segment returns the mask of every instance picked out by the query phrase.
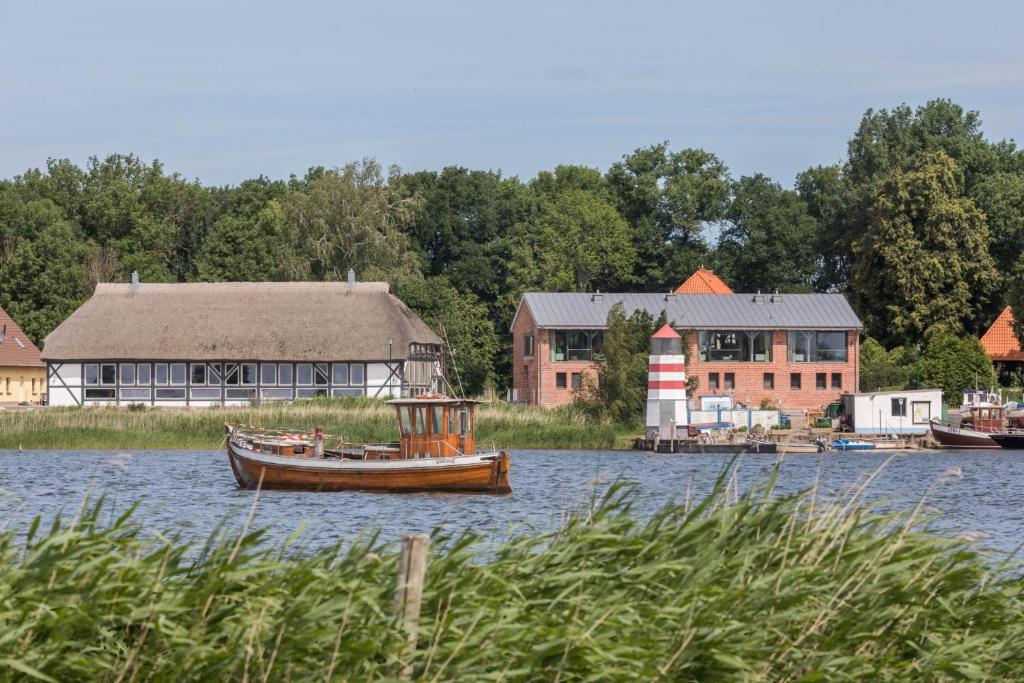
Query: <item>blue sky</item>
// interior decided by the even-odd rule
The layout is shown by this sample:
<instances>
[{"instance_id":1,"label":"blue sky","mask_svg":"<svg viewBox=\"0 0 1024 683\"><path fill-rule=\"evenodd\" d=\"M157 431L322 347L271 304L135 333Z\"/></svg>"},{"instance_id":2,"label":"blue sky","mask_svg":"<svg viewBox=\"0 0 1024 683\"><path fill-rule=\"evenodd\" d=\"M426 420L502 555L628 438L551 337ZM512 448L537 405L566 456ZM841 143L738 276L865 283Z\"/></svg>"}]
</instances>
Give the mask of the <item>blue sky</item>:
<instances>
[{"instance_id":1,"label":"blue sky","mask_svg":"<svg viewBox=\"0 0 1024 683\"><path fill-rule=\"evenodd\" d=\"M788 186L804 167L839 161L863 110L949 97L981 113L989 138L1022 136L1024 95L1024 4L1017 2L896 1L818 2L475 2L338 2L63 1L0 0L0 177L8 177L58 156L82 163L91 155L130 152L207 183L228 184L261 174L279 178L319 164L333 166L366 156L410 170L438 169L451 164L499 170L525 178L564 162L604 168L635 148L667 139L674 148L699 146L718 154L737 175L765 172Z\"/></svg>"}]
</instances>

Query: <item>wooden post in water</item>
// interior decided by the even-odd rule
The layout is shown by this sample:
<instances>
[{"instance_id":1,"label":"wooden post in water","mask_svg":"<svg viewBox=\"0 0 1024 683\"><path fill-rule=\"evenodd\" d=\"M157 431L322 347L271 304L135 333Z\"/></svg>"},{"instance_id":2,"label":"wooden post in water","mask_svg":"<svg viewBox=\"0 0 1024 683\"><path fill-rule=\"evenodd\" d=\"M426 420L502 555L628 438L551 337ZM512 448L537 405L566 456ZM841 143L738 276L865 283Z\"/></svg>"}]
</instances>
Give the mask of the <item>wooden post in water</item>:
<instances>
[{"instance_id":1,"label":"wooden post in water","mask_svg":"<svg viewBox=\"0 0 1024 683\"><path fill-rule=\"evenodd\" d=\"M395 603L396 612L407 639L403 652L404 665L401 674L402 679L408 679L412 673L411 658L416 649L418 627L429 545L429 538L427 534L417 533L407 533L402 536L402 543L399 561Z\"/></svg>"}]
</instances>

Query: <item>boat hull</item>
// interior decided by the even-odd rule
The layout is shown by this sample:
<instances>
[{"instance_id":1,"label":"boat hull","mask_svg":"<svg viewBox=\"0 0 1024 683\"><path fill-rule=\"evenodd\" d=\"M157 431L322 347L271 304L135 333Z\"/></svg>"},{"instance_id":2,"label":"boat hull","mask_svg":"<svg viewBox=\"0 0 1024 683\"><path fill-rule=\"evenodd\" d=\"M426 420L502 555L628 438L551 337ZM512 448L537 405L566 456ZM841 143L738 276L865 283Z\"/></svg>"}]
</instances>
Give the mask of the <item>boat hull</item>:
<instances>
[{"instance_id":1,"label":"boat hull","mask_svg":"<svg viewBox=\"0 0 1024 683\"><path fill-rule=\"evenodd\" d=\"M387 492L420 492L433 491L507 494L511 492L509 477L510 455L505 451L479 455L411 460L372 461L316 459L258 453L237 445L228 439L227 450L230 464L239 487L245 489L259 489L332 492L349 490Z\"/></svg>"},{"instance_id":2,"label":"boat hull","mask_svg":"<svg viewBox=\"0 0 1024 683\"><path fill-rule=\"evenodd\" d=\"M958 427L932 421L930 425L932 436L941 446L948 448L999 448L998 444L992 439L990 434L967 428Z\"/></svg>"},{"instance_id":3,"label":"boat hull","mask_svg":"<svg viewBox=\"0 0 1024 683\"><path fill-rule=\"evenodd\" d=\"M993 434L991 438L998 446L1005 449L1024 450L1024 433L1002 433L1000 434Z\"/></svg>"}]
</instances>

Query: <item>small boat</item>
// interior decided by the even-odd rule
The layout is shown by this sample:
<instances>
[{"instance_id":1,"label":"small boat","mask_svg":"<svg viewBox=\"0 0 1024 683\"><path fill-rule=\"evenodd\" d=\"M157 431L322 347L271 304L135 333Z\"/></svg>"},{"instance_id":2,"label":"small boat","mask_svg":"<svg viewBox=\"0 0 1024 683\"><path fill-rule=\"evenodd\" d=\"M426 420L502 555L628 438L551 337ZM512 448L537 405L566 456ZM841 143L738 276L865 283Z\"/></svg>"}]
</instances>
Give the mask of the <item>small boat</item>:
<instances>
[{"instance_id":1,"label":"small boat","mask_svg":"<svg viewBox=\"0 0 1024 683\"><path fill-rule=\"evenodd\" d=\"M1024 450L1024 431L1011 431L1013 432L997 433L991 434L991 439L999 446L1006 449Z\"/></svg>"},{"instance_id":2,"label":"small boat","mask_svg":"<svg viewBox=\"0 0 1024 683\"><path fill-rule=\"evenodd\" d=\"M818 453L823 450L820 444L816 442L804 441L789 441L785 442L778 442L776 446L776 452L782 454Z\"/></svg>"},{"instance_id":3,"label":"small boat","mask_svg":"<svg viewBox=\"0 0 1024 683\"><path fill-rule=\"evenodd\" d=\"M831 441L831 449L846 451L851 450L871 450L875 449L875 443L869 440L853 438L840 438Z\"/></svg>"},{"instance_id":4,"label":"small boat","mask_svg":"<svg viewBox=\"0 0 1024 683\"><path fill-rule=\"evenodd\" d=\"M503 449L477 453L473 429L476 401L452 398L436 394L426 394L415 397L387 401L397 409L401 437L399 442L346 447L344 443L326 447L326 436L317 429L312 435L284 430L263 430L226 424L228 459L239 487L245 489L278 489L312 491L338 491L421 492L426 491L510 493L510 454Z\"/></svg>"},{"instance_id":5,"label":"small boat","mask_svg":"<svg viewBox=\"0 0 1024 683\"><path fill-rule=\"evenodd\" d=\"M943 422L935 418L930 421L930 427L933 438L943 447L952 448L995 448L999 445L991 438L991 434L1005 431L1004 407L987 404L979 405L976 400L974 405L966 405L967 411L963 416L959 425Z\"/></svg>"},{"instance_id":6,"label":"small boat","mask_svg":"<svg viewBox=\"0 0 1024 683\"><path fill-rule=\"evenodd\" d=\"M908 446L905 441L897 436L882 436L870 439L870 441L874 444L874 448L878 450L893 450L904 449Z\"/></svg>"}]
</instances>

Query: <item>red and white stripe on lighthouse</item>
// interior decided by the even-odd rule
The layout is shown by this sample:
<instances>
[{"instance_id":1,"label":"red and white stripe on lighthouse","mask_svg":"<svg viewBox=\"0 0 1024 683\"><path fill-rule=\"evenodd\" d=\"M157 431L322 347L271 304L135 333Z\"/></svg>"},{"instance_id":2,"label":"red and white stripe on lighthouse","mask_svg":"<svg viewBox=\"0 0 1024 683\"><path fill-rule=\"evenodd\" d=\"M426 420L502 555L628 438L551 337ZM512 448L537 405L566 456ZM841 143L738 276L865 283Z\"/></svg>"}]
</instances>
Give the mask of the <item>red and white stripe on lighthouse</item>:
<instances>
[{"instance_id":1,"label":"red and white stripe on lighthouse","mask_svg":"<svg viewBox=\"0 0 1024 683\"><path fill-rule=\"evenodd\" d=\"M651 354L649 358L648 390L645 426L646 438L678 438L677 429L681 426L686 426L688 422L687 408L685 360L682 351L682 338L666 323L651 337Z\"/></svg>"}]
</instances>

